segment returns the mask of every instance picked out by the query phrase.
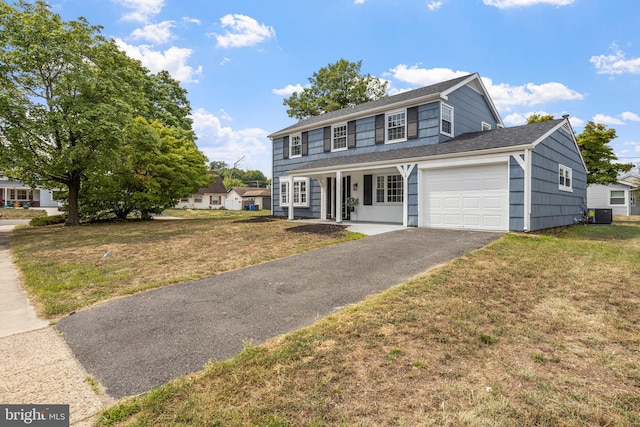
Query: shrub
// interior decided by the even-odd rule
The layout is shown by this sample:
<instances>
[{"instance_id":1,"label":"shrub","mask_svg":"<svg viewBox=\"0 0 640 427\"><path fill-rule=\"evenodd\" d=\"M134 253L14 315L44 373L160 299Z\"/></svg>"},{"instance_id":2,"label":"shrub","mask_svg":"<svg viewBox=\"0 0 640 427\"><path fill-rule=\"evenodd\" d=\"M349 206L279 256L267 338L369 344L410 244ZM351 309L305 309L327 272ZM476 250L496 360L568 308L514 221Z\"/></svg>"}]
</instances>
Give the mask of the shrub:
<instances>
[{"instance_id":1,"label":"shrub","mask_svg":"<svg viewBox=\"0 0 640 427\"><path fill-rule=\"evenodd\" d=\"M45 226L64 223L66 220L66 215L62 214L60 215L48 216L36 217L31 219L29 223L32 226Z\"/></svg>"}]
</instances>

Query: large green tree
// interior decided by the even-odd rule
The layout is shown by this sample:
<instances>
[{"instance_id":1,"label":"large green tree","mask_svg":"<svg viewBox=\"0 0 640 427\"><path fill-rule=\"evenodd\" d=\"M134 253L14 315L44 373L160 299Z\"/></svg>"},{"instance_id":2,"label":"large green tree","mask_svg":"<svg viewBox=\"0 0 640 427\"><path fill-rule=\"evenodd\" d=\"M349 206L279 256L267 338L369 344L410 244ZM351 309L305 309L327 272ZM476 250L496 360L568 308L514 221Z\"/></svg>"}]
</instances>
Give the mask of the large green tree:
<instances>
[{"instance_id":1,"label":"large green tree","mask_svg":"<svg viewBox=\"0 0 640 427\"><path fill-rule=\"evenodd\" d=\"M53 13L44 1L33 2L19 1L12 6L0 1L0 173L35 186L62 190L66 195L68 210L67 225L78 225L80 218L80 205L84 213L90 213L92 205L97 209L105 199L113 199L118 194L127 194L126 201L138 201L140 213L156 211L140 193L134 198L129 192L150 191L151 187L140 186L140 181L157 188L156 194L172 195L175 200L187 193L187 187L198 188L201 176L207 176L204 156L195 154L195 135L191 128L190 107L184 91L165 71L152 76L139 62L127 57L113 42L100 35L100 27L92 26L83 18L64 23L58 15ZM155 179L163 174L151 176L148 171L170 168L200 172L182 174L179 187L158 188L169 183L170 179ZM158 145L163 155L158 158L150 155ZM194 158L202 162L201 168L190 168ZM157 199L157 206L165 206L168 202ZM129 181L131 176L137 177L138 182Z\"/></svg>"},{"instance_id":2,"label":"large green tree","mask_svg":"<svg viewBox=\"0 0 640 427\"><path fill-rule=\"evenodd\" d=\"M620 172L625 172L630 170L634 165L614 162L617 158L614 153L612 148L608 145L610 141L617 137L615 129L609 128L602 124L597 124L590 120L584 127L583 131L577 136L577 141L589 172L588 179L588 184L604 184L615 183Z\"/></svg>"},{"instance_id":3,"label":"large green tree","mask_svg":"<svg viewBox=\"0 0 640 427\"><path fill-rule=\"evenodd\" d=\"M310 86L299 93L295 92L289 97L283 100L283 104L288 107L287 114L300 120L328 112L356 105L386 96L388 82L384 81L369 74L361 75L361 69L362 61L350 62L344 59L335 62L321 68L309 78Z\"/></svg>"}]
</instances>

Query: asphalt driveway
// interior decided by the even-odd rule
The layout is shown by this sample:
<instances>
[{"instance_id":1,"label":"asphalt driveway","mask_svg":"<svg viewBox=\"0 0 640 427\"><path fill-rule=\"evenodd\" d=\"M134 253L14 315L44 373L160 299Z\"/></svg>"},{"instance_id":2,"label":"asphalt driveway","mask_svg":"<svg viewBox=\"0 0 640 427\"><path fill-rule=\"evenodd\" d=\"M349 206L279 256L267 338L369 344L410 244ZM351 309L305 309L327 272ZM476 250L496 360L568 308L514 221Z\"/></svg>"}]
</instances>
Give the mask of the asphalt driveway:
<instances>
[{"instance_id":1,"label":"asphalt driveway","mask_svg":"<svg viewBox=\"0 0 640 427\"><path fill-rule=\"evenodd\" d=\"M62 318L57 325L74 354L87 371L105 386L108 394L116 398L143 393L175 377L199 370L209 361L227 359L241 351L246 342L258 344L270 338L308 325L339 308L362 300L368 295L380 292L474 249L479 248L500 237L499 233L408 228L313 251L299 255L198 280L179 284L104 303Z\"/></svg>"}]
</instances>

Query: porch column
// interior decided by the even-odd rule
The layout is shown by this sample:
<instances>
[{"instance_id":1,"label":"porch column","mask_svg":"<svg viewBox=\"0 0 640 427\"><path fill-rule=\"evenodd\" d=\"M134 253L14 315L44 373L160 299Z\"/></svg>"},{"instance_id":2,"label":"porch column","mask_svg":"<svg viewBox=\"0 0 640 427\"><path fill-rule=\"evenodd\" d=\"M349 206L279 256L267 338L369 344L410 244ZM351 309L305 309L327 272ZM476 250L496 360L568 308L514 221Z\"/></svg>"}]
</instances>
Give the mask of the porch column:
<instances>
[{"instance_id":1,"label":"porch column","mask_svg":"<svg viewBox=\"0 0 640 427\"><path fill-rule=\"evenodd\" d=\"M337 170L336 175L336 189L335 196L336 204L335 202L336 208L336 223L342 223L342 172Z\"/></svg>"},{"instance_id":2,"label":"porch column","mask_svg":"<svg viewBox=\"0 0 640 427\"><path fill-rule=\"evenodd\" d=\"M294 220L294 199L293 201L294 195L294 178L292 175L289 179L288 191L289 193L288 198L289 202L288 219L289 220Z\"/></svg>"},{"instance_id":3,"label":"porch column","mask_svg":"<svg viewBox=\"0 0 640 427\"><path fill-rule=\"evenodd\" d=\"M327 217L327 207L326 209L327 204L325 199L327 194L326 189L326 179L321 177L318 180L320 187L320 201L321 205L320 218L322 219L326 219Z\"/></svg>"},{"instance_id":4,"label":"porch column","mask_svg":"<svg viewBox=\"0 0 640 427\"><path fill-rule=\"evenodd\" d=\"M397 168L403 178L403 226L406 227L408 226L408 179L410 175L414 169L416 165L414 164L407 164L403 165L397 165Z\"/></svg>"}]
</instances>

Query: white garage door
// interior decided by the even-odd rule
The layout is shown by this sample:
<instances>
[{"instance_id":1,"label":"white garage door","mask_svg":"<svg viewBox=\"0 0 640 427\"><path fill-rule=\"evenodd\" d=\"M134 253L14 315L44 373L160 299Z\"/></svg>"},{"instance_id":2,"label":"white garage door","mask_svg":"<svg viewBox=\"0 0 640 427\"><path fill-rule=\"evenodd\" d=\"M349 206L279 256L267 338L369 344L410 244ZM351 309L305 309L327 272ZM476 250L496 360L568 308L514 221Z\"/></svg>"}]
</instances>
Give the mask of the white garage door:
<instances>
[{"instance_id":1,"label":"white garage door","mask_svg":"<svg viewBox=\"0 0 640 427\"><path fill-rule=\"evenodd\" d=\"M460 228L484 230L496 230L507 231L509 226L509 210L508 171L506 163L496 164L423 170L421 178L421 197L420 208L422 219L421 224L426 227L443 228Z\"/></svg>"}]
</instances>

